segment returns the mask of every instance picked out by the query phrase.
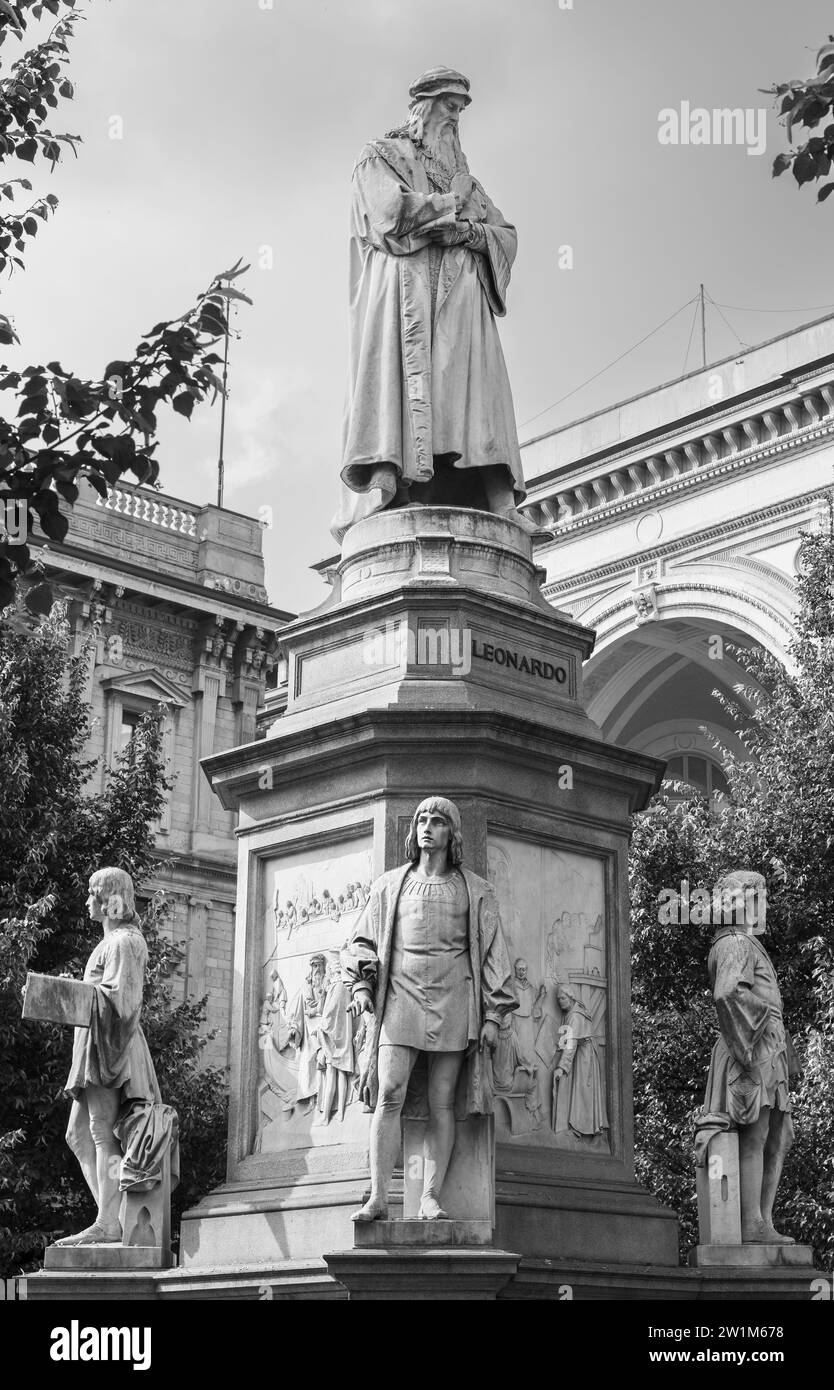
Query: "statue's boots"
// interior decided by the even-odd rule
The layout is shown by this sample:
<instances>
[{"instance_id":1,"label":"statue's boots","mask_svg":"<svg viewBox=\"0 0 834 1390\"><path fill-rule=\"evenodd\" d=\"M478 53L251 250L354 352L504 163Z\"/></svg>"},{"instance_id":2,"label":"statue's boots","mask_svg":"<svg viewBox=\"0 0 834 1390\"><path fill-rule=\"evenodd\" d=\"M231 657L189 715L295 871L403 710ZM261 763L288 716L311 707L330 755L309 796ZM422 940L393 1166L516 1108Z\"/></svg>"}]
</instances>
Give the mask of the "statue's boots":
<instances>
[{"instance_id":1,"label":"statue's boots","mask_svg":"<svg viewBox=\"0 0 834 1390\"><path fill-rule=\"evenodd\" d=\"M76 1235L66 1237L55 1242L57 1246L77 1246L97 1244L120 1244L123 1238L121 1225L117 1222L112 1228L96 1222Z\"/></svg>"}]
</instances>

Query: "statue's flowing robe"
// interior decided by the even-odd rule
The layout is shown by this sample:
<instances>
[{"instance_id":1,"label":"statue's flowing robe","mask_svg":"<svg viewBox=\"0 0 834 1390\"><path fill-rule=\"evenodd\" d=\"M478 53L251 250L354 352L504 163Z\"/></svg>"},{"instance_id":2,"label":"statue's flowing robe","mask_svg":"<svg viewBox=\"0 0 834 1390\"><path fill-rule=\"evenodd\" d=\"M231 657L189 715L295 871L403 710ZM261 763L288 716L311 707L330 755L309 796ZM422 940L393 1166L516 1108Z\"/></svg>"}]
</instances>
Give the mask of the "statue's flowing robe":
<instances>
[{"instance_id":1,"label":"statue's flowing robe","mask_svg":"<svg viewBox=\"0 0 834 1390\"><path fill-rule=\"evenodd\" d=\"M95 947L87 962L83 979L96 987L89 1028L76 1027L70 1073L65 1089L76 1101L84 1087L90 1084L120 1089L120 1100L159 1101L160 1097L155 1071L140 1023L145 973L148 955L144 937L137 928L128 926L110 929Z\"/></svg>"},{"instance_id":2,"label":"statue's flowing robe","mask_svg":"<svg viewBox=\"0 0 834 1390\"><path fill-rule=\"evenodd\" d=\"M65 1088L76 1106L85 1106L84 1091L89 1084L119 1090L120 1112L114 1132L123 1149L119 1187L146 1190L159 1180L164 1152L170 1152L172 1187L176 1185L179 1172L177 1112L162 1103L155 1070L140 1022L148 950L142 932L131 924L110 929L94 949L85 968L84 979L95 987L89 1028L75 1028L71 1069Z\"/></svg>"},{"instance_id":3,"label":"statue's flowing robe","mask_svg":"<svg viewBox=\"0 0 834 1390\"><path fill-rule=\"evenodd\" d=\"M601 1066L591 1018L583 1006L577 1005L569 1009L564 1026L567 1031L567 1043L558 1057L557 1065L567 1073L554 1088L554 1108L553 1127L555 1131L569 1129L579 1137L590 1137L601 1133L609 1127Z\"/></svg>"},{"instance_id":4,"label":"statue's flowing robe","mask_svg":"<svg viewBox=\"0 0 834 1390\"><path fill-rule=\"evenodd\" d=\"M441 454L461 468L503 465L519 502L525 491L511 392L495 320L506 313L506 294L517 245L516 233L477 182L459 217L482 224L486 242L484 254L463 246L443 247L434 296L429 251L438 249L429 232L456 222L454 194L434 191L410 138L388 138L365 145L354 170L350 254L349 379L344 427L341 505L332 527L339 540L349 525L389 505L399 482L427 481L432 475L434 458Z\"/></svg>"},{"instance_id":5,"label":"statue's flowing robe","mask_svg":"<svg viewBox=\"0 0 834 1390\"><path fill-rule=\"evenodd\" d=\"M497 900L491 884L467 870L461 869L469 897L468 939L472 978L476 984L468 1029L469 1037L456 1098L456 1117L492 1113L493 1104L488 1072L479 1044L480 1029L487 1020L500 1025L506 1014L517 1008L508 953L502 930ZM341 955L343 975L354 993L369 988L374 1000L374 1011L361 1061L360 1092L375 1108L378 1092L378 1053L381 1024L385 1010L400 891L411 866L407 864L381 876L373 883L368 900ZM428 1111L424 1070L415 1065L403 1112L407 1118L426 1118Z\"/></svg>"},{"instance_id":6,"label":"statue's flowing robe","mask_svg":"<svg viewBox=\"0 0 834 1390\"><path fill-rule=\"evenodd\" d=\"M707 962L720 1031L712 1051L703 1110L696 1120L696 1155L698 1163L704 1163L709 1138L720 1130L756 1123L763 1105L783 1111L792 1137L789 1077L798 1067L790 1038L784 1028L781 997L775 970L766 949L756 937L728 926L716 934Z\"/></svg>"}]
</instances>

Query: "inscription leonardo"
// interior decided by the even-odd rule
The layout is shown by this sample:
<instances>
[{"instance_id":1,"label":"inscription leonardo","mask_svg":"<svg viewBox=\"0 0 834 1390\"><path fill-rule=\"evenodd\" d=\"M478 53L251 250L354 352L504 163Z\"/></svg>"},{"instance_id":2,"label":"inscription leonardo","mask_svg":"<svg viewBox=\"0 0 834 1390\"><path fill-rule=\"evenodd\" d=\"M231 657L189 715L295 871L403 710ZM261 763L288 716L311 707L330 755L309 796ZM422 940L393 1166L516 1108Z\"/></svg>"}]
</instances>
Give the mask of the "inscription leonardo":
<instances>
[{"instance_id":1,"label":"inscription leonardo","mask_svg":"<svg viewBox=\"0 0 834 1390\"><path fill-rule=\"evenodd\" d=\"M509 648L483 642L473 639L472 644L472 657L512 669L522 671L544 680L553 681L560 685L566 684L568 671L564 665L527 657Z\"/></svg>"}]
</instances>

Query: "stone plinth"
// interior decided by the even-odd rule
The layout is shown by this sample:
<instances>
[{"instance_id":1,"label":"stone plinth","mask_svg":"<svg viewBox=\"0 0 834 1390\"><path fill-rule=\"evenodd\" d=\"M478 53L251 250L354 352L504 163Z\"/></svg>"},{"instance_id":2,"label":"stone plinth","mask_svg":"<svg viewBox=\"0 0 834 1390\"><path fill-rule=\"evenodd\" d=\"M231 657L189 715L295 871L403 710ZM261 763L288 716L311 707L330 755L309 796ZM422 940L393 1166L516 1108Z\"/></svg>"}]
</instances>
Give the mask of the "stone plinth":
<instances>
[{"instance_id":1,"label":"stone plinth","mask_svg":"<svg viewBox=\"0 0 834 1390\"><path fill-rule=\"evenodd\" d=\"M170 1252L160 1248L111 1244L77 1246L48 1246L44 1253L44 1270L49 1271L71 1271L92 1273L139 1270L155 1270L168 1268L171 1263Z\"/></svg>"},{"instance_id":2,"label":"stone plinth","mask_svg":"<svg viewBox=\"0 0 834 1390\"><path fill-rule=\"evenodd\" d=\"M706 1248L720 1245L741 1246L741 1211L738 1131L732 1130L717 1134L709 1141L705 1165L696 1166L696 1183L700 1244Z\"/></svg>"},{"instance_id":3,"label":"stone plinth","mask_svg":"<svg viewBox=\"0 0 834 1390\"><path fill-rule=\"evenodd\" d=\"M757 1270L768 1268L785 1267L795 1268L803 1266L813 1270L813 1250L805 1245L776 1243L746 1244L722 1244L699 1245L689 1252L689 1263L700 1268L733 1268Z\"/></svg>"},{"instance_id":4,"label":"stone plinth","mask_svg":"<svg viewBox=\"0 0 834 1390\"><path fill-rule=\"evenodd\" d=\"M325 1254L329 1274L347 1289L349 1300L400 1301L494 1300L508 1284L518 1268L519 1255L488 1247L444 1247L411 1245L382 1248L368 1248Z\"/></svg>"},{"instance_id":5,"label":"stone plinth","mask_svg":"<svg viewBox=\"0 0 834 1390\"><path fill-rule=\"evenodd\" d=\"M354 1244L356 1249L374 1249L414 1247L422 1248L487 1246L492 1244L493 1228L491 1222L479 1220L425 1220L404 1219L400 1220L377 1220L365 1223L354 1223Z\"/></svg>"},{"instance_id":6,"label":"stone plinth","mask_svg":"<svg viewBox=\"0 0 834 1390\"><path fill-rule=\"evenodd\" d=\"M654 759L606 744L583 708L582 669L594 636L542 600L529 535L516 523L462 508L408 508L372 516L348 531L330 600L283 630L290 676L285 713L273 720L267 738L206 760L203 766L224 806L239 813L228 1181L183 1218L180 1277L197 1279L204 1268L317 1259L327 1250L368 1270L385 1252L354 1250L350 1214L368 1195L368 1116L350 1085L324 1115L310 1071L288 1040L288 1012L307 986L316 954L331 959L351 933L373 878L403 862L405 838L416 804L431 792L449 796L461 809L465 866L494 882L512 960L524 958L541 1009L526 1008L511 1041L535 1067L505 1076L495 1112L495 1190L483 1189L487 1209L470 1210L466 1183L452 1183L442 1200L454 1220L494 1215L497 1247L526 1256L677 1264L677 1221L636 1183L633 1166L627 864L629 817L655 790L663 768ZM568 979L591 1024L582 1074L597 1090L598 1132L580 1139L570 1125L570 1087L553 1113L553 1078L564 1016L556 998L556 978ZM394 1179L393 1206L412 1215L409 1185ZM397 1267L444 1255L403 1249Z\"/></svg>"}]
</instances>

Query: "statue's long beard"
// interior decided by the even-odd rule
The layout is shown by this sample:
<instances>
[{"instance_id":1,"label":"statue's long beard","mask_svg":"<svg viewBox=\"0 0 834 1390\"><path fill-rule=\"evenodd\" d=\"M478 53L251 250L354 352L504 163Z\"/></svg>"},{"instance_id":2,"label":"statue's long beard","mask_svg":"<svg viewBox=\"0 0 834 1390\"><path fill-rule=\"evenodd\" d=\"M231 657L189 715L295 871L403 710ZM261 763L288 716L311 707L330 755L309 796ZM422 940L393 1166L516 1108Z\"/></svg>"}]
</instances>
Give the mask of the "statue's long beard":
<instances>
[{"instance_id":1,"label":"statue's long beard","mask_svg":"<svg viewBox=\"0 0 834 1390\"><path fill-rule=\"evenodd\" d=\"M447 125L434 132L431 138L428 132L424 132L422 143L427 152L444 166L455 172L469 172L468 164L461 147L457 128L451 125Z\"/></svg>"}]
</instances>

